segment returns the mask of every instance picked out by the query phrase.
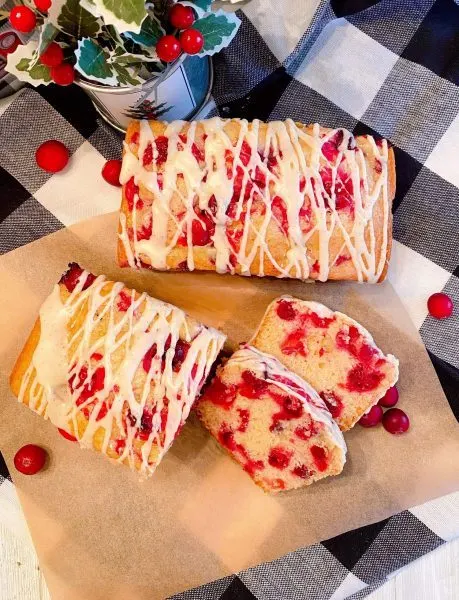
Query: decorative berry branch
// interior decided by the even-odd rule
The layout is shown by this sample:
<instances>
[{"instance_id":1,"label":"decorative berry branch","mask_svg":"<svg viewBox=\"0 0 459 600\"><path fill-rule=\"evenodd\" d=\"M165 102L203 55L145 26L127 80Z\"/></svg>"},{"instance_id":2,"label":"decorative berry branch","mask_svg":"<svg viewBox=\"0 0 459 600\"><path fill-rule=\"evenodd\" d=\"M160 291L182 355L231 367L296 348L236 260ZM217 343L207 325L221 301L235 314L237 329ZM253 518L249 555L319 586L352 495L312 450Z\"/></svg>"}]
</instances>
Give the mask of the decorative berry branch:
<instances>
[{"instance_id":1,"label":"decorative berry branch","mask_svg":"<svg viewBox=\"0 0 459 600\"><path fill-rule=\"evenodd\" d=\"M20 45L8 55L6 69L20 79L35 86L54 82L61 85L67 85L73 82L76 74L85 79L109 86L136 86L161 73L169 63L178 59L182 53L199 56L212 55L228 45L237 33L240 23L236 14L222 10L211 11L213 0L189 0L171 3L164 0L131 0L127 2L110 2L103 0L24 0L23 4L14 7L8 15L12 26L22 33L33 33L27 45Z\"/></svg>"}]
</instances>

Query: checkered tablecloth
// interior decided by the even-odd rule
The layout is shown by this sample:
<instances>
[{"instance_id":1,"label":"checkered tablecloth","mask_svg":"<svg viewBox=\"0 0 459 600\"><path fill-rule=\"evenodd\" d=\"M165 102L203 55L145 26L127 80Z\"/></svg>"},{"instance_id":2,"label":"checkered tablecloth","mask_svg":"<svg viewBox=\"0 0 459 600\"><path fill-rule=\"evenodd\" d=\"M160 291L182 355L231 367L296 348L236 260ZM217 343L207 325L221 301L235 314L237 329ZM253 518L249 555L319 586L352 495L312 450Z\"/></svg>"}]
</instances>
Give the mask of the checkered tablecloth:
<instances>
[{"instance_id":1,"label":"checkered tablecloth","mask_svg":"<svg viewBox=\"0 0 459 600\"><path fill-rule=\"evenodd\" d=\"M397 192L394 208L394 245L390 277L421 334L455 416L459 421L459 6L455 0L252 0L239 12L243 25L231 47L215 58L216 78L209 114L270 120L290 117L306 123L317 121L331 127L345 127L357 134L370 133L388 138L394 146L397 165ZM104 183L99 174L105 159L120 157L121 139L101 121L81 89L52 87L26 89L7 99L0 100L0 252L5 253L77 221L119 208L119 192ZM175 600L209 599L241 599L278 600L363 598L396 570L459 535L459 493L402 512L383 521L301 549L279 559L175 596ZM34 149L48 138L59 138L72 152L71 168L52 176L35 168ZM443 290L452 297L458 308L449 320L437 321L427 315L426 300L431 293ZM9 520L5 511L14 509L13 486L3 463L0 467L0 516L3 522Z\"/></svg>"}]
</instances>

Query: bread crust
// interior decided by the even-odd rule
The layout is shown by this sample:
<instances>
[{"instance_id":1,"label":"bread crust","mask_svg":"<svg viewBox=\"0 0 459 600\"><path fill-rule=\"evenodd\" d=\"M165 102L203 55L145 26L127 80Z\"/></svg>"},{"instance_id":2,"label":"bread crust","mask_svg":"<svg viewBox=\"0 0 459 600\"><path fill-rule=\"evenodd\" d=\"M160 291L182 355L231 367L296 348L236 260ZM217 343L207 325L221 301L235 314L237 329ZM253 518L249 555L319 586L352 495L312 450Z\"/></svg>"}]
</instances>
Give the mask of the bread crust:
<instances>
[{"instance_id":1,"label":"bread crust","mask_svg":"<svg viewBox=\"0 0 459 600\"><path fill-rule=\"evenodd\" d=\"M387 236L384 266L378 280L383 281L386 276L392 247L392 204L395 194L395 162L393 149L388 148L387 188L387 206L382 189L373 209L372 218L365 228L365 240L371 245L371 235L370 228L373 228L375 241L375 263L379 264L384 237ZM330 265L328 280L358 280L358 271L353 261L349 257L339 264L333 264L345 240L336 226L330 240ZM285 262L286 253L290 249L288 238L270 225L267 230L266 241L271 254L279 265ZM215 249L211 246L194 246L191 251L193 256L194 269L198 271L215 271ZM166 270L187 270L188 246L174 245L166 257ZM123 234L121 220L125 221L125 235L131 239L127 245L134 252L132 212L129 208L125 191L126 186L123 186L118 233ZM363 152L367 170L374 184L377 160L367 135L355 137L356 144ZM261 267L264 276L280 277L280 272L266 254L261 265L258 252L251 265L251 272L257 274ZM138 145L136 141L140 129L138 121L133 121L129 126L126 134L125 151L127 147L138 159ZM224 131L234 145L237 141L241 125L239 120L233 119L225 122ZM311 263L319 258L319 240L317 233L312 235L307 245L307 253ZM126 245L120 234L118 242L117 253L118 264L122 267L128 267L130 262L126 252ZM151 206L155 199L155 195L140 183L139 194L146 206ZM157 121L150 121L149 125L154 137L163 136L168 124ZM264 148L267 128L267 124L260 122L258 133L258 149L260 153ZM199 148L204 135L204 127L199 121L196 125L195 139ZM142 253L136 267L152 268L150 258ZM351 230L353 222L343 214L341 218L347 231ZM314 125L296 124L299 128L308 133L312 133ZM185 122L179 134L187 134L190 124ZM175 202L179 204L179 195L174 191L170 206ZM319 273L311 268L309 278L318 279ZM169 219L168 234L172 237L173 220ZM137 216L141 224L146 214L139 211ZM240 265L236 265L235 274L244 274ZM321 132L328 133L330 129L320 127ZM249 236L248 247L255 240ZM303 151L307 153L307 149L302 142ZM297 278L292 271L290 277ZM176 184L180 190L180 181ZM157 168L152 165L151 170Z\"/></svg>"}]
</instances>

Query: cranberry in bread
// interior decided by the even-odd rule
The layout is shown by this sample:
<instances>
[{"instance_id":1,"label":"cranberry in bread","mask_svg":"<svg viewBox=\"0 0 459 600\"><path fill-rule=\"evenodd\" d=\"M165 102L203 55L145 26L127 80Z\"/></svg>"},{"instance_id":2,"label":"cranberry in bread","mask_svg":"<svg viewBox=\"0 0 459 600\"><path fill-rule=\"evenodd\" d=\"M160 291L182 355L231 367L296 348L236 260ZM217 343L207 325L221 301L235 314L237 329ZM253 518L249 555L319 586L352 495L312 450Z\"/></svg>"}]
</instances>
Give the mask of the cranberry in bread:
<instances>
[{"instance_id":1,"label":"cranberry in bread","mask_svg":"<svg viewBox=\"0 0 459 600\"><path fill-rule=\"evenodd\" d=\"M196 409L199 417L210 432L264 491L275 492L302 487L330 475L337 475L342 471L345 461L346 447L342 434L330 414L324 402L310 385L281 365L277 359L249 346L245 346L233 354L226 364L217 370L217 374L198 402Z\"/></svg>"},{"instance_id":2,"label":"cranberry in bread","mask_svg":"<svg viewBox=\"0 0 459 600\"><path fill-rule=\"evenodd\" d=\"M121 266L162 270L208 270L220 273L326 280L340 279L376 282L384 279L390 255L392 238L392 202L395 191L394 155L386 140L377 140L367 135L355 137L348 131L286 121L265 122L215 118L191 123L183 122L133 121L127 129L120 180L123 186L119 225L118 261Z\"/></svg>"},{"instance_id":3,"label":"cranberry in bread","mask_svg":"<svg viewBox=\"0 0 459 600\"><path fill-rule=\"evenodd\" d=\"M357 322L344 314L332 311L322 304L284 296L273 301L268 308L256 333L250 343L261 351L271 354L315 388L325 402L342 431L350 429L398 380L398 360L390 354L386 355L377 347L370 333Z\"/></svg>"},{"instance_id":4,"label":"cranberry in bread","mask_svg":"<svg viewBox=\"0 0 459 600\"><path fill-rule=\"evenodd\" d=\"M73 263L41 307L39 316L10 377L11 388L20 401L58 427L65 437L75 438L82 447L92 448L146 475L151 475L181 429L224 343L224 335L195 321L179 309L100 276L97 277Z\"/></svg>"}]
</instances>

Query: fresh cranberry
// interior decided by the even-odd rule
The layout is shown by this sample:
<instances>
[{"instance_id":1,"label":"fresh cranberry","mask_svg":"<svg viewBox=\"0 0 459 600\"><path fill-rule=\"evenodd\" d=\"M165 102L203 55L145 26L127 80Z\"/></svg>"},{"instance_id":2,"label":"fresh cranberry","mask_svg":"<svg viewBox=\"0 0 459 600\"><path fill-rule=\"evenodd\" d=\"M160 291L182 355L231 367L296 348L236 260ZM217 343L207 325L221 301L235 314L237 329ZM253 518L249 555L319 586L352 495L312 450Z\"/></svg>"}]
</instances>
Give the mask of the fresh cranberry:
<instances>
[{"instance_id":1,"label":"fresh cranberry","mask_svg":"<svg viewBox=\"0 0 459 600\"><path fill-rule=\"evenodd\" d=\"M67 271L63 274L59 282L60 283L64 284L67 289L70 293L75 289L84 270L76 263L69 263L69 267ZM86 290L94 281L96 278L96 276L90 273L86 277L82 290Z\"/></svg>"},{"instance_id":2,"label":"fresh cranberry","mask_svg":"<svg viewBox=\"0 0 459 600\"><path fill-rule=\"evenodd\" d=\"M42 448L33 444L27 444L18 450L14 457L14 464L16 469L23 474L28 475L33 475L39 472L44 466L46 461L47 455L46 451Z\"/></svg>"},{"instance_id":3,"label":"fresh cranberry","mask_svg":"<svg viewBox=\"0 0 459 600\"><path fill-rule=\"evenodd\" d=\"M159 59L162 61L167 63L175 61L179 56L182 50L181 44L174 35L166 35L159 39L156 45L156 51Z\"/></svg>"},{"instance_id":4,"label":"fresh cranberry","mask_svg":"<svg viewBox=\"0 0 459 600\"><path fill-rule=\"evenodd\" d=\"M51 0L34 0L34 3L37 9L44 13L48 11L51 6Z\"/></svg>"},{"instance_id":5,"label":"fresh cranberry","mask_svg":"<svg viewBox=\"0 0 459 600\"><path fill-rule=\"evenodd\" d=\"M367 413L362 416L358 422L360 425L366 428L374 427L380 423L383 417L383 411L381 407L378 403L370 409Z\"/></svg>"},{"instance_id":6,"label":"fresh cranberry","mask_svg":"<svg viewBox=\"0 0 459 600\"><path fill-rule=\"evenodd\" d=\"M319 446L313 445L315 446L311 446L310 451L314 459L315 464L318 470L322 472L325 471L328 465L327 454L325 449Z\"/></svg>"},{"instance_id":7,"label":"fresh cranberry","mask_svg":"<svg viewBox=\"0 0 459 600\"><path fill-rule=\"evenodd\" d=\"M453 303L450 297L444 293L435 293L429 297L427 305L430 315L438 319L443 319L448 317L452 314L454 307Z\"/></svg>"},{"instance_id":8,"label":"fresh cranberry","mask_svg":"<svg viewBox=\"0 0 459 600\"><path fill-rule=\"evenodd\" d=\"M276 310L277 314L281 319L289 321L295 319L297 313L291 301L283 299L277 302Z\"/></svg>"},{"instance_id":9,"label":"fresh cranberry","mask_svg":"<svg viewBox=\"0 0 459 600\"><path fill-rule=\"evenodd\" d=\"M271 449L268 457L268 461L270 465L278 469L284 469L288 466L293 453L293 452L281 447L275 447Z\"/></svg>"},{"instance_id":10,"label":"fresh cranberry","mask_svg":"<svg viewBox=\"0 0 459 600\"><path fill-rule=\"evenodd\" d=\"M399 395L396 385L387 390L384 396L379 400L378 404L383 407L389 408L394 406L398 403Z\"/></svg>"},{"instance_id":11,"label":"fresh cranberry","mask_svg":"<svg viewBox=\"0 0 459 600\"><path fill-rule=\"evenodd\" d=\"M113 159L106 162L102 170L102 176L106 182L118 188L121 185L119 179L122 165L122 161L117 159Z\"/></svg>"},{"instance_id":12,"label":"fresh cranberry","mask_svg":"<svg viewBox=\"0 0 459 600\"><path fill-rule=\"evenodd\" d=\"M311 476L311 472L309 470L306 465L302 464L302 465L297 466L293 469L292 473L297 476L303 479L307 479Z\"/></svg>"},{"instance_id":13,"label":"fresh cranberry","mask_svg":"<svg viewBox=\"0 0 459 600\"><path fill-rule=\"evenodd\" d=\"M64 54L62 48L59 44L55 42L51 42L46 49L40 56L40 62L44 65L51 67L55 67L61 64L64 58Z\"/></svg>"},{"instance_id":14,"label":"fresh cranberry","mask_svg":"<svg viewBox=\"0 0 459 600\"><path fill-rule=\"evenodd\" d=\"M35 155L37 165L46 172L56 173L65 168L69 160L69 152L65 145L59 141L55 140L48 140L40 145L37 149Z\"/></svg>"},{"instance_id":15,"label":"fresh cranberry","mask_svg":"<svg viewBox=\"0 0 459 600\"><path fill-rule=\"evenodd\" d=\"M36 15L29 7L25 6L16 6L10 11L9 18L11 24L14 29L23 33L29 33L35 28L36 24Z\"/></svg>"},{"instance_id":16,"label":"fresh cranberry","mask_svg":"<svg viewBox=\"0 0 459 600\"><path fill-rule=\"evenodd\" d=\"M333 391L325 391L320 393L320 396L324 401L333 418L338 418L342 412L344 407L342 399Z\"/></svg>"},{"instance_id":17,"label":"fresh cranberry","mask_svg":"<svg viewBox=\"0 0 459 600\"><path fill-rule=\"evenodd\" d=\"M75 76L75 71L72 65L67 63L63 63L59 65L51 68L51 77L53 81L57 84L62 86L66 86L70 85L74 82Z\"/></svg>"},{"instance_id":18,"label":"fresh cranberry","mask_svg":"<svg viewBox=\"0 0 459 600\"><path fill-rule=\"evenodd\" d=\"M398 408L391 408L386 411L382 419L383 426L389 433L394 434L401 434L405 432L409 429L410 423L409 419L405 412Z\"/></svg>"},{"instance_id":19,"label":"fresh cranberry","mask_svg":"<svg viewBox=\"0 0 459 600\"><path fill-rule=\"evenodd\" d=\"M70 441L75 442L77 441L77 438L69 433L65 430L60 428L58 428L58 432L59 432L61 436Z\"/></svg>"},{"instance_id":20,"label":"fresh cranberry","mask_svg":"<svg viewBox=\"0 0 459 600\"><path fill-rule=\"evenodd\" d=\"M180 35L180 43L182 48L184 52L190 55L194 55L199 53L203 49L204 45L204 38L202 34L199 30L190 28L184 31Z\"/></svg>"},{"instance_id":21,"label":"fresh cranberry","mask_svg":"<svg viewBox=\"0 0 459 600\"><path fill-rule=\"evenodd\" d=\"M192 8L188 6L184 6L183 4L177 3L170 8L169 15L169 20L172 26L178 29L186 29L190 27L194 23L195 19L194 12Z\"/></svg>"}]
</instances>

